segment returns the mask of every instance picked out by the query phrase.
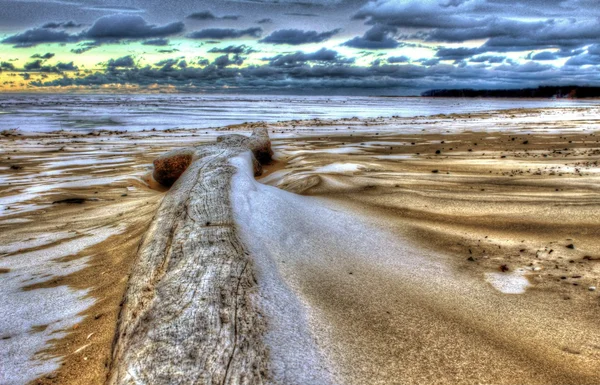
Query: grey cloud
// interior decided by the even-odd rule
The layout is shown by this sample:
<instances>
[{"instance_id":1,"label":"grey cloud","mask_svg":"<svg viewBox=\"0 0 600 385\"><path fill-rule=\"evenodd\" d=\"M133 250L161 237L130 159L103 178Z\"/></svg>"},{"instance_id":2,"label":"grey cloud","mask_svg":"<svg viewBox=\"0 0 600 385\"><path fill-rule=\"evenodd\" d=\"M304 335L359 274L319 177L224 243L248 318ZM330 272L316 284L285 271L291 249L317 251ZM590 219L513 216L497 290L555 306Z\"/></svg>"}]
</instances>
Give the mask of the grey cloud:
<instances>
[{"instance_id":1,"label":"grey cloud","mask_svg":"<svg viewBox=\"0 0 600 385\"><path fill-rule=\"evenodd\" d=\"M33 58L43 59L45 60L50 59L56 55L53 53L52 53L49 52L42 55L43 54L35 54L30 57Z\"/></svg>"},{"instance_id":2,"label":"grey cloud","mask_svg":"<svg viewBox=\"0 0 600 385\"><path fill-rule=\"evenodd\" d=\"M545 51L532 55L531 59L533 60L546 61L551 60L555 60L560 58L555 52Z\"/></svg>"},{"instance_id":3,"label":"grey cloud","mask_svg":"<svg viewBox=\"0 0 600 385\"><path fill-rule=\"evenodd\" d=\"M388 63L406 63L410 62L410 59L406 56L393 56L387 58Z\"/></svg>"},{"instance_id":4,"label":"grey cloud","mask_svg":"<svg viewBox=\"0 0 600 385\"><path fill-rule=\"evenodd\" d=\"M0 68L1 70L5 70L12 71L16 69L14 65L13 64L9 62L3 61L4 62L0 62Z\"/></svg>"},{"instance_id":5,"label":"grey cloud","mask_svg":"<svg viewBox=\"0 0 600 385\"><path fill-rule=\"evenodd\" d=\"M320 16L318 14L310 13L291 12L290 12L286 13L284 13L285 15L292 16L309 17L316 17Z\"/></svg>"},{"instance_id":6,"label":"grey cloud","mask_svg":"<svg viewBox=\"0 0 600 385\"><path fill-rule=\"evenodd\" d=\"M567 66L572 66L577 67L581 66L590 65L595 66L600 65L600 45L594 45L588 48L587 52L579 54L570 58L565 64Z\"/></svg>"},{"instance_id":7,"label":"grey cloud","mask_svg":"<svg viewBox=\"0 0 600 385\"><path fill-rule=\"evenodd\" d=\"M171 70L174 66L178 64L179 60L180 59L176 59L170 58L172 59L168 59L162 60L154 64L156 66L161 67L160 70L163 71Z\"/></svg>"},{"instance_id":8,"label":"grey cloud","mask_svg":"<svg viewBox=\"0 0 600 385\"><path fill-rule=\"evenodd\" d=\"M86 52L94 48L99 46L99 43L95 42L86 42L82 43L76 48L71 49L71 52L77 54L81 54Z\"/></svg>"},{"instance_id":9,"label":"grey cloud","mask_svg":"<svg viewBox=\"0 0 600 385\"><path fill-rule=\"evenodd\" d=\"M60 71L74 71L78 70L78 67L72 62L66 63L58 62L55 67Z\"/></svg>"},{"instance_id":10,"label":"grey cloud","mask_svg":"<svg viewBox=\"0 0 600 385\"><path fill-rule=\"evenodd\" d=\"M157 38L159 39L155 39L147 40L142 43L143 45L162 46L166 46L169 44L169 40L167 39L161 38Z\"/></svg>"},{"instance_id":11,"label":"grey cloud","mask_svg":"<svg viewBox=\"0 0 600 385\"><path fill-rule=\"evenodd\" d=\"M261 43L278 44L297 45L322 42L329 39L341 31L339 29L323 32L298 30L299 29L283 29L275 31L260 41Z\"/></svg>"},{"instance_id":12,"label":"grey cloud","mask_svg":"<svg viewBox=\"0 0 600 385\"><path fill-rule=\"evenodd\" d=\"M324 48L312 53L307 53L300 51L294 53L276 56L268 59L271 66L280 67L291 67L304 65L307 62L322 62L320 63L328 62L334 64L344 64L353 63L355 59L341 57L336 51Z\"/></svg>"},{"instance_id":13,"label":"grey cloud","mask_svg":"<svg viewBox=\"0 0 600 385\"><path fill-rule=\"evenodd\" d=\"M228 54L217 57L212 64L218 67L218 68L222 68L234 65L238 66L243 64L244 60L244 58L238 55L234 55L232 59Z\"/></svg>"},{"instance_id":14,"label":"grey cloud","mask_svg":"<svg viewBox=\"0 0 600 385\"><path fill-rule=\"evenodd\" d=\"M135 39L144 39L158 37L165 37L181 33L184 29L184 24L181 22L175 22L160 26L149 24L145 19L138 15L122 14L101 17L95 22L90 29L82 35L86 38L96 40L112 40Z\"/></svg>"},{"instance_id":15,"label":"grey cloud","mask_svg":"<svg viewBox=\"0 0 600 385\"><path fill-rule=\"evenodd\" d=\"M134 59L131 55L127 55L116 59L110 59L107 63L107 67L111 68L124 67L134 67L135 65Z\"/></svg>"},{"instance_id":16,"label":"grey cloud","mask_svg":"<svg viewBox=\"0 0 600 385\"><path fill-rule=\"evenodd\" d=\"M521 66L504 65L500 69L465 65L461 67L441 64L429 66L407 64L401 65L380 65L366 66L344 65L303 65L290 67L265 65L261 66L236 67L209 65L203 68L193 67L179 68L171 67L163 71L148 66L143 68L119 69L103 72L97 72L84 77L66 77L51 81L35 81L31 84L38 87L75 85L92 87L98 87L110 84L134 84L143 87L156 84L174 86L183 91L226 92L226 86L235 86L236 92L323 92L328 93L351 89L355 92L363 92L371 95L375 89L382 93L413 93L432 88L510 88L537 87L540 83L567 84L575 84L584 82L588 84L600 84L597 69L583 69L573 70L569 67L557 68L550 66L541 66L535 63L527 63Z\"/></svg>"},{"instance_id":17,"label":"grey cloud","mask_svg":"<svg viewBox=\"0 0 600 385\"><path fill-rule=\"evenodd\" d=\"M243 29L229 29L213 28L205 29L193 32L186 36L190 38L195 39L216 39L220 40L230 38L238 38L246 36L253 37L259 37L262 33L262 29L257 27L253 28Z\"/></svg>"},{"instance_id":18,"label":"grey cloud","mask_svg":"<svg viewBox=\"0 0 600 385\"><path fill-rule=\"evenodd\" d=\"M12 44L16 47L22 48L35 46L42 43L60 43L75 42L79 40L79 36L71 35L64 31L59 31L42 28L34 28L21 33L10 36L1 41L3 43L8 44Z\"/></svg>"},{"instance_id":19,"label":"grey cloud","mask_svg":"<svg viewBox=\"0 0 600 385\"><path fill-rule=\"evenodd\" d=\"M76 23L73 21L68 21L66 22L49 22L42 25L42 28L50 29L63 28L67 29L72 28L79 28L83 26L83 24Z\"/></svg>"},{"instance_id":20,"label":"grey cloud","mask_svg":"<svg viewBox=\"0 0 600 385\"><path fill-rule=\"evenodd\" d=\"M255 23L260 24L268 24L273 23L273 20L270 18L264 18L259 20Z\"/></svg>"},{"instance_id":21,"label":"grey cloud","mask_svg":"<svg viewBox=\"0 0 600 385\"><path fill-rule=\"evenodd\" d=\"M487 52L512 52L550 48L572 49L596 42L600 39L600 25L597 18L600 14L591 7L585 11L573 5L569 8L562 2L551 5L532 3L509 2L490 0L468 1L449 1L443 2L410 0L405 2L385 0L374 0L366 4L354 15L355 19L365 20L368 24L402 28L405 38L418 39L435 42L462 42L481 39L488 41L481 47ZM521 16L530 7L538 17L530 20L514 17ZM548 9L554 11L552 17L542 17L551 14Z\"/></svg>"},{"instance_id":22,"label":"grey cloud","mask_svg":"<svg viewBox=\"0 0 600 385\"><path fill-rule=\"evenodd\" d=\"M396 33L396 28L387 26L376 25L366 31L363 36L359 37L358 36L344 43L343 45L355 48L368 49L389 49L398 47L400 43L388 35Z\"/></svg>"},{"instance_id":23,"label":"grey cloud","mask_svg":"<svg viewBox=\"0 0 600 385\"><path fill-rule=\"evenodd\" d=\"M39 59L25 64L23 69L26 71L54 72L70 71L74 71L79 68L73 64L73 62L68 63L64 63L60 62L53 66L49 65L43 65L43 60Z\"/></svg>"},{"instance_id":24,"label":"grey cloud","mask_svg":"<svg viewBox=\"0 0 600 385\"><path fill-rule=\"evenodd\" d=\"M461 47L457 48L441 48L437 50L436 55L440 60L462 60L480 53L482 51L478 48L472 48Z\"/></svg>"},{"instance_id":25,"label":"grey cloud","mask_svg":"<svg viewBox=\"0 0 600 385\"><path fill-rule=\"evenodd\" d=\"M102 17L95 21L91 28L78 34L70 34L62 30L57 30L50 28L33 28L22 33L13 35L2 40L2 43L9 44L13 44L17 47L29 47L44 43L61 43L78 42L82 40L92 40L97 42L112 41L116 41L128 39L144 39L156 37L162 37L174 35L183 31L185 25L181 22L176 22L160 26L152 25L148 23L140 15L132 15L116 14ZM71 50L76 53L85 52L86 48Z\"/></svg>"},{"instance_id":26,"label":"grey cloud","mask_svg":"<svg viewBox=\"0 0 600 385\"><path fill-rule=\"evenodd\" d=\"M25 70L37 70L41 69L43 61L39 59L25 64L24 67Z\"/></svg>"},{"instance_id":27,"label":"grey cloud","mask_svg":"<svg viewBox=\"0 0 600 385\"><path fill-rule=\"evenodd\" d=\"M482 63L486 62L491 63L501 63L507 58L503 56L491 55L482 55L480 56L476 56L469 59L470 62L478 63Z\"/></svg>"},{"instance_id":28,"label":"grey cloud","mask_svg":"<svg viewBox=\"0 0 600 385\"><path fill-rule=\"evenodd\" d=\"M214 47L207 52L211 53L215 53L240 54L248 54L252 53L257 52L257 51L248 46L244 45L235 46L232 45L225 47Z\"/></svg>"},{"instance_id":29,"label":"grey cloud","mask_svg":"<svg viewBox=\"0 0 600 385\"><path fill-rule=\"evenodd\" d=\"M214 15L213 13L207 10L208 11L203 11L190 14L185 18L196 20L206 21L211 20L219 20L217 19L226 20L238 20L240 16L234 15L227 15L219 17Z\"/></svg>"},{"instance_id":30,"label":"grey cloud","mask_svg":"<svg viewBox=\"0 0 600 385\"><path fill-rule=\"evenodd\" d=\"M504 64L494 68L495 71L507 71L512 73L519 72L538 72L547 71L553 69L554 67L550 65L546 65L531 61L521 64L513 64L515 65Z\"/></svg>"},{"instance_id":31,"label":"grey cloud","mask_svg":"<svg viewBox=\"0 0 600 385\"><path fill-rule=\"evenodd\" d=\"M440 63L440 59L436 58L431 58L427 59L421 59L415 60L425 66L434 66L439 64Z\"/></svg>"}]
</instances>

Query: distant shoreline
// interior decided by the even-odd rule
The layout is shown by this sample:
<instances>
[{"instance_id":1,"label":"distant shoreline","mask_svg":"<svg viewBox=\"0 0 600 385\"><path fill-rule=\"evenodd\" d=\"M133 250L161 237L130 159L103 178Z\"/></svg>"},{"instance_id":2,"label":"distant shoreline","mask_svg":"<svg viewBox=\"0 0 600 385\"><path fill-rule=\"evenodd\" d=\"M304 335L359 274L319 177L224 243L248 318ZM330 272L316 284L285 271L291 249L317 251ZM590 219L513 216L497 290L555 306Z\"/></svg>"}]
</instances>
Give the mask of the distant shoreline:
<instances>
[{"instance_id":1,"label":"distant shoreline","mask_svg":"<svg viewBox=\"0 0 600 385\"><path fill-rule=\"evenodd\" d=\"M580 86L571 85L569 86L542 86L535 88L513 89L500 89L494 90L484 89L480 90L470 89L435 89L426 91L421 94L422 97L441 97L464 98L522 98L531 99L535 98L550 99L585 99L600 98L600 87Z\"/></svg>"}]
</instances>

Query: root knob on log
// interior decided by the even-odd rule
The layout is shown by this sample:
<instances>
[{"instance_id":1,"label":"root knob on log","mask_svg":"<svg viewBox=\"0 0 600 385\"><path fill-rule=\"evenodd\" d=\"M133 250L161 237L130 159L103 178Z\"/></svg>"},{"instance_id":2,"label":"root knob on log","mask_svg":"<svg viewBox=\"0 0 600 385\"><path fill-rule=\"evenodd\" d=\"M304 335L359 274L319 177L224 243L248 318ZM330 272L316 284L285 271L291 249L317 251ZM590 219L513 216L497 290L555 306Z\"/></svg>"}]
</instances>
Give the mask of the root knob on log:
<instances>
[{"instance_id":1,"label":"root knob on log","mask_svg":"<svg viewBox=\"0 0 600 385\"><path fill-rule=\"evenodd\" d=\"M250 137L237 134L225 135L217 138L217 145L194 148L186 148L174 150L166 153L154 160L154 170L153 175L154 179L162 185L167 187L171 187L195 160L196 160L207 154L209 147L228 149L238 148L252 151L255 159L255 174L260 172L260 164L270 163L273 153L267 129L262 127L254 130Z\"/></svg>"}]
</instances>

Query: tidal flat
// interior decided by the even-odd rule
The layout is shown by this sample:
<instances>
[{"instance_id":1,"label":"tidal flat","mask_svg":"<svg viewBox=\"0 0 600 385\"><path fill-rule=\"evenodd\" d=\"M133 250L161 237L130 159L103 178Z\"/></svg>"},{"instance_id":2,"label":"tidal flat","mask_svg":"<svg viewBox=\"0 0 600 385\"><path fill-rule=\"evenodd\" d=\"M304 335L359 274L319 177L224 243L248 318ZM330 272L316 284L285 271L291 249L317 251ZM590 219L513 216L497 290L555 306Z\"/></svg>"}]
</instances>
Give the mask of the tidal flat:
<instances>
[{"instance_id":1,"label":"tidal flat","mask_svg":"<svg viewBox=\"0 0 600 385\"><path fill-rule=\"evenodd\" d=\"M40 133L9 130L0 133L0 295L10 300L0 303L0 384L102 384L107 377L118 314L136 250L166 190L151 180L152 160L168 150L215 141L217 136L233 132L246 134L259 125L268 129L276 156L256 182L237 177L234 182L253 186L250 193L231 197L241 237L257 260L258 284L271 305L265 312L274 329L267 339L274 363L272 377L288 383L388 384L393 383L595 384L600 382L599 282L600 278L600 107L581 107L516 109L415 117L320 119L240 124L219 128L124 131L97 130L90 134L65 131ZM269 292L272 282L284 283L285 293Z\"/></svg>"}]
</instances>

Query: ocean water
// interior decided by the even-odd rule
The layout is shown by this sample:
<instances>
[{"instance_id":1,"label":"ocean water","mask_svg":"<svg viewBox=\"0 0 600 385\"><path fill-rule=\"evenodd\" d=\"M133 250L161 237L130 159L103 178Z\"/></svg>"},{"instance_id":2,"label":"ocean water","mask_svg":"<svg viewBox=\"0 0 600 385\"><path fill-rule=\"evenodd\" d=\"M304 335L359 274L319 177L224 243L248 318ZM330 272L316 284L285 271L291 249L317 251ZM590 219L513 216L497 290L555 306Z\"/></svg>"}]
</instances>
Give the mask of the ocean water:
<instances>
[{"instance_id":1,"label":"ocean water","mask_svg":"<svg viewBox=\"0 0 600 385\"><path fill-rule=\"evenodd\" d=\"M0 131L8 129L18 129L25 132L47 132L61 129L86 132L102 129L136 131L154 128L158 130L177 128L212 128L241 123L263 121L270 122L300 119L368 118L397 116L406 117L425 115L487 111L516 108L569 107L599 105L600 101L577 100L509 99L460 99L405 97L375 97L285 96L190 95L186 94L130 95L34 94L0 94Z\"/></svg>"}]
</instances>

